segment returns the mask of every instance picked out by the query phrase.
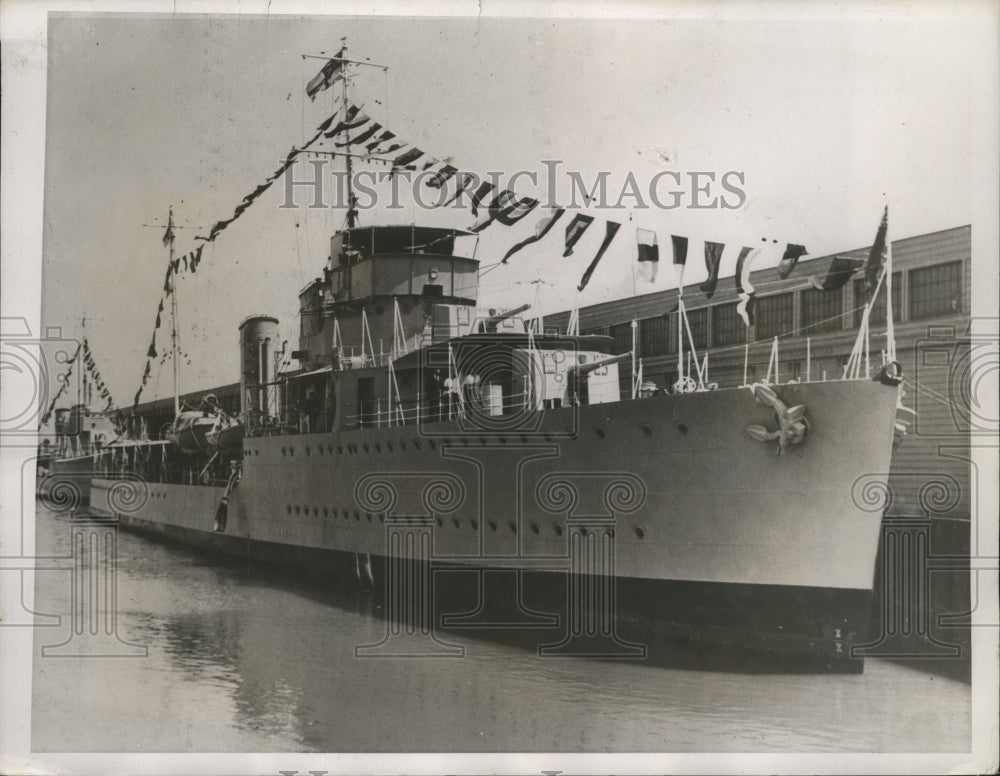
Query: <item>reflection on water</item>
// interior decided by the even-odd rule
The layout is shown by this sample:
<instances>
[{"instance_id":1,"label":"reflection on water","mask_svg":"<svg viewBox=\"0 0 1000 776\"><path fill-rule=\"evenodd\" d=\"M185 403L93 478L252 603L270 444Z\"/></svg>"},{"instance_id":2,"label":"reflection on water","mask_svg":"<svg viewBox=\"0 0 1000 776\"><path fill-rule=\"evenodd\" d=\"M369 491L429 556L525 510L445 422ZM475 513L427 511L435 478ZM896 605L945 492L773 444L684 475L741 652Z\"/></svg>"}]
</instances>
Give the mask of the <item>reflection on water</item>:
<instances>
[{"instance_id":1,"label":"reflection on water","mask_svg":"<svg viewBox=\"0 0 1000 776\"><path fill-rule=\"evenodd\" d=\"M354 647L379 641L386 631L377 603L365 594L324 589L288 574L281 576L121 533L118 546L118 633L125 641L148 646L148 656L94 659L37 657L41 646L66 641L69 632L70 566L36 573L36 611L64 615L62 627L37 629L33 685L32 748L36 751L741 751L961 751L969 749L969 685L871 659L863 675L758 675L649 666L642 663L540 658L531 650L480 640L466 640L463 659L356 659ZM69 556L71 523L40 510L37 531L38 552Z\"/></svg>"}]
</instances>

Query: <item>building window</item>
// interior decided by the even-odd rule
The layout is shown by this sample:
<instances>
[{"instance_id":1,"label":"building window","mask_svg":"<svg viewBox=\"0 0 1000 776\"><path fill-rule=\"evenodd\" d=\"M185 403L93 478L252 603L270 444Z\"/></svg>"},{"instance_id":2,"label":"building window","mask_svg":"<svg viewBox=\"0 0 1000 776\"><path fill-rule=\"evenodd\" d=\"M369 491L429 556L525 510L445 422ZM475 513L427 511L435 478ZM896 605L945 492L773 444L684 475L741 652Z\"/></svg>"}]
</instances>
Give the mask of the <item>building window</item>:
<instances>
[{"instance_id":1,"label":"building window","mask_svg":"<svg viewBox=\"0 0 1000 776\"><path fill-rule=\"evenodd\" d=\"M853 323L855 328L860 326L864 308L865 298L865 279L856 279L854 283L854 300ZM869 318L870 323L884 323L886 318L886 293L884 287L879 290L878 295L875 299ZM892 298L893 320L898 323L901 317L901 272L894 272L892 276Z\"/></svg>"},{"instance_id":2,"label":"building window","mask_svg":"<svg viewBox=\"0 0 1000 776\"><path fill-rule=\"evenodd\" d=\"M843 310L843 289L831 290L822 290L811 288L803 291L801 297L801 323L802 333L808 335L821 332L838 330L842 328Z\"/></svg>"},{"instance_id":3,"label":"building window","mask_svg":"<svg viewBox=\"0 0 1000 776\"><path fill-rule=\"evenodd\" d=\"M909 271L909 309L911 320L958 313L962 311L962 261L958 261Z\"/></svg>"},{"instance_id":4,"label":"building window","mask_svg":"<svg viewBox=\"0 0 1000 776\"><path fill-rule=\"evenodd\" d=\"M759 298L756 310L756 340L768 339L772 337L793 334L793 293L785 293Z\"/></svg>"},{"instance_id":5,"label":"building window","mask_svg":"<svg viewBox=\"0 0 1000 776\"><path fill-rule=\"evenodd\" d=\"M671 329L669 316L661 315L641 320L640 325L640 354L644 357L663 355L671 352Z\"/></svg>"},{"instance_id":6,"label":"building window","mask_svg":"<svg viewBox=\"0 0 1000 776\"><path fill-rule=\"evenodd\" d=\"M712 308L712 321L713 343L716 346L739 344L746 342L746 327L743 320L737 312L737 303L731 303L716 306Z\"/></svg>"},{"instance_id":7,"label":"building window","mask_svg":"<svg viewBox=\"0 0 1000 776\"><path fill-rule=\"evenodd\" d=\"M609 335L614 339L613 354L622 354L630 352L632 348L632 331L631 322L627 322L610 326L609 331Z\"/></svg>"},{"instance_id":8,"label":"building window","mask_svg":"<svg viewBox=\"0 0 1000 776\"><path fill-rule=\"evenodd\" d=\"M686 311L688 325L695 348L706 348L708 345L708 308L702 308L700 309ZM685 348L690 348L690 343L686 334L684 335L684 344Z\"/></svg>"}]
</instances>

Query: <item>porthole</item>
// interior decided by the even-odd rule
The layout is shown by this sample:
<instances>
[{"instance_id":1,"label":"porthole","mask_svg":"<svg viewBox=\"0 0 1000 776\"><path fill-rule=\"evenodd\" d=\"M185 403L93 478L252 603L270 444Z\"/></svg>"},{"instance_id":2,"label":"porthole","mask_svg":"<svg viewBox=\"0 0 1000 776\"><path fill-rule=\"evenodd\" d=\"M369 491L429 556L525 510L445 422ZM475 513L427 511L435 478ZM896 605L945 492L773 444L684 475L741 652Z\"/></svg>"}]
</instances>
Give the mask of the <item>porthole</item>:
<instances>
[{"instance_id":1,"label":"porthole","mask_svg":"<svg viewBox=\"0 0 1000 776\"><path fill-rule=\"evenodd\" d=\"M453 524L455 528L460 528L460 520L457 518L453 518Z\"/></svg>"},{"instance_id":2,"label":"porthole","mask_svg":"<svg viewBox=\"0 0 1000 776\"><path fill-rule=\"evenodd\" d=\"M653 429L648 425L644 425L642 428L644 434L648 437L648 436L652 436L653 432Z\"/></svg>"},{"instance_id":3,"label":"porthole","mask_svg":"<svg viewBox=\"0 0 1000 776\"><path fill-rule=\"evenodd\" d=\"M295 507L295 513L296 515L300 514L300 507L301 506L297 505Z\"/></svg>"},{"instance_id":4,"label":"porthole","mask_svg":"<svg viewBox=\"0 0 1000 776\"><path fill-rule=\"evenodd\" d=\"M634 532L637 538L641 540L645 538L645 533L644 529L640 526L634 526Z\"/></svg>"},{"instance_id":5,"label":"porthole","mask_svg":"<svg viewBox=\"0 0 1000 776\"><path fill-rule=\"evenodd\" d=\"M368 443L369 442L363 442L363 447L366 453L370 452L370 447Z\"/></svg>"},{"instance_id":6,"label":"porthole","mask_svg":"<svg viewBox=\"0 0 1000 776\"><path fill-rule=\"evenodd\" d=\"M603 429L597 428L595 428L594 431L597 436L602 439L606 437L606 433Z\"/></svg>"},{"instance_id":7,"label":"porthole","mask_svg":"<svg viewBox=\"0 0 1000 776\"><path fill-rule=\"evenodd\" d=\"M318 445L317 448L319 454L321 457L324 453L324 449L323 445Z\"/></svg>"},{"instance_id":8,"label":"porthole","mask_svg":"<svg viewBox=\"0 0 1000 776\"><path fill-rule=\"evenodd\" d=\"M372 514L366 512L366 518L369 523L373 522L372 521Z\"/></svg>"},{"instance_id":9,"label":"porthole","mask_svg":"<svg viewBox=\"0 0 1000 776\"><path fill-rule=\"evenodd\" d=\"M563 530L562 526L558 524L554 524L554 531L556 535L561 537L563 534Z\"/></svg>"},{"instance_id":10,"label":"porthole","mask_svg":"<svg viewBox=\"0 0 1000 776\"><path fill-rule=\"evenodd\" d=\"M538 527L537 523L531 522L530 525L530 530L531 530L533 534L538 535L540 532L539 525Z\"/></svg>"},{"instance_id":11,"label":"porthole","mask_svg":"<svg viewBox=\"0 0 1000 776\"><path fill-rule=\"evenodd\" d=\"M512 521L509 523L509 527L512 533L517 533L517 524Z\"/></svg>"},{"instance_id":12,"label":"porthole","mask_svg":"<svg viewBox=\"0 0 1000 776\"><path fill-rule=\"evenodd\" d=\"M439 527L443 527L444 523L443 518L439 517L435 519L438 526Z\"/></svg>"},{"instance_id":13,"label":"porthole","mask_svg":"<svg viewBox=\"0 0 1000 776\"><path fill-rule=\"evenodd\" d=\"M386 442L386 446L388 451L391 452L393 451L393 445L391 441L390 442Z\"/></svg>"},{"instance_id":14,"label":"porthole","mask_svg":"<svg viewBox=\"0 0 1000 776\"><path fill-rule=\"evenodd\" d=\"M328 507L323 507L323 513L324 517L329 517L329 511Z\"/></svg>"},{"instance_id":15,"label":"porthole","mask_svg":"<svg viewBox=\"0 0 1000 776\"><path fill-rule=\"evenodd\" d=\"M304 450L307 457L311 454L310 448L307 444L307 446L305 446Z\"/></svg>"},{"instance_id":16,"label":"porthole","mask_svg":"<svg viewBox=\"0 0 1000 776\"><path fill-rule=\"evenodd\" d=\"M489 520L488 523L490 530L495 532L497 529L497 523L493 520Z\"/></svg>"},{"instance_id":17,"label":"porthole","mask_svg":"<svg viewBox=\"0 0 1000 776\"><path fill-rule=\"evenodd\" d=\"M355 520L359 522L360 522L360 514L359 512L355 510L354 515Z\"/></svg>"},{"instance_id":18,"label":"porthole","mask_svg":"<svg viewBox=\"0 0 1000 776\"><path fill-rule=\"evenodd\" d=\"M344 451L343 445L339 445L338 443L337 448L338 455L339 454L343 454L343 449Z\"/></svg>"},{"instance_id":19,"label":"porthole","mask_svg":"<svg viewBox=\"0 0 1000 776\"><path fill-rule=\"evenodd\" d=\"M435 449L436 447L436 441L432 439L433 440L428 440L428 444L431 449Z\"/></svg>"},{"instance_id":20,"label":"porthole","mask_svg":"<svg viewBox=\"0 0 1000 776\"><path fill-rule=\"evenodd\" d=\"M384 513L382 513L379 515L379 519L381 523L385 523L386 517Z\"/></svg>"},{"instance_id":21,"label":"porthole","mask_svg":"<svg viewBox=\"0 0 1000 776\"><path fill-rule=\"evenodd\" d=\"M319 514L319 508L317 507L313 507L313 514L314 516L318 516Z\"/></svg>"},{"instance_id":22,"label":"porthole","mask_svg":"<svg viewBox=\"0 0 1000 776\"><path fill-rule=\"evenodd\" d=\"M289 452L290 456L294 457L295 452L295 448L293 447L289 447Z\"/></svg>"},{"instance_id":23,"label":"porthole","mask_svg":"<svg viewBox=\"0 0 1000 776\"><path fill-rule=\"evenodd\" d=\"M285 456L287 455L287 448L283 446L281 449L282 455Z\"/></svg>"},{"instance_id":24,"label":"porthole","mask_svg":"<svg viewBox=\"0 0 1000 776\"><path fill-rule=\"evenodd\" d=\"M419 439L415 439L413 442L414 448L418 450L421 448L421 443Z\"/></svg>"},{"instance_id":25,"label":"porthole","mask_svg":"<svg viewBox=\"0 0 1000 776\"><path fill-rule=\"evenodd\" d=\"M402 440L399 442L401 450L406 451L407 447L405 440Z\"/></svg>"},{"instance_id":26,"label":"porthole","mask_svg":"<svg viewBox=\"0 0 1000 776\"><path fill-rule=\"evenodd\" d=\"M382 448L381 447L381 443L379 442L375 442L374 446L377 453L380 453Z\"/></svg>"},{"instance_id":27,"label":"porthole","mask_svg":"<svg viewBox=\"0 0 1000 776\"><path fill-rule=\"evenodd\" d=\"M688 426L684 423L678 423L676 426L677 431L682 434L686 434L689 430Z\"/></svg>"},{"instance_id":28,"label":"porthole","mask_svg":"<svg viewBox=\"0 0 1000 776\"><path fill-rule=\"evenodd\" d=\"M478 523L479 522L474 519L470 520L470 522L473 529L476 530L478 529Z\"/></svg>"}]
</instances>

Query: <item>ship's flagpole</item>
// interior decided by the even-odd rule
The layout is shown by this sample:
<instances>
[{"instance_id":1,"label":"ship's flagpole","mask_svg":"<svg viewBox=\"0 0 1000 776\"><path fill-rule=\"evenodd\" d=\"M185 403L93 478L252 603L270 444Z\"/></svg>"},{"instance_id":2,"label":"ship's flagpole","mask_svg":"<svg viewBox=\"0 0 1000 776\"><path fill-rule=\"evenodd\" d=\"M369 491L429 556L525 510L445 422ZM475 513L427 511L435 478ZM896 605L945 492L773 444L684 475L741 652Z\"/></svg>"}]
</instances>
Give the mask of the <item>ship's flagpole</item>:
<instances>
[{"instance_id":1,"label":"ship's flagpole","mask_svg":"<svg viewBox=\"0 0 1000 776\"><path fill-rule=\"evenodd\" d=\"M683 297L683 289L679 286L677 328L678 342L677 350L678 356L678 381L679 391L683 391L685 373L684 366L684 347L683 340L685 315Z\"/></svg>"},{"instance_id":2,"label":"ship's flagpole","mask_svg":"<svg viewBox=\"0 0 1000 776\"><path fill-rule=\"evenodd\" d=\"M885 271L886 293L886 330L888 357L888 361L892 362L896 360L896 353L894 327L892 299L892 276L893 272L892 255L892 244L888 230L888 204L885 208L887 225L885 238L886 254Z\"/></svg>"},{"instance_id":3,"label":"ship's flagpole","mask_svg":"<svg viewBox=\"0 0 1000 776\"><path fill-rule=\"evenodd\" d=\"M634 317L631 322L632 345L631 360L632 387L631 398L634 399L638 396L638 381L641 377L637 372L638 328L638 322Z\"/></svg>"}]
</instances>

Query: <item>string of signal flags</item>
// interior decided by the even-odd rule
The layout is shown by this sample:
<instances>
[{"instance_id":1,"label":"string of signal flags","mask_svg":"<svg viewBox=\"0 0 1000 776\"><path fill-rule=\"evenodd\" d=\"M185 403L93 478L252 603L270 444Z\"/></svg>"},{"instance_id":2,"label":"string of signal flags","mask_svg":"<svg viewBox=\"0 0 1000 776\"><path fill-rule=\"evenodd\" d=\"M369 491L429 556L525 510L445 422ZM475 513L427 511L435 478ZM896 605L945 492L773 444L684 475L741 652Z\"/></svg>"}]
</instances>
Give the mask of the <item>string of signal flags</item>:
<instances>
[{"instance_id":1,"label":"string of signal flags","mask_svg":"<svg viewBox=\"0 0 1000 776\"><path fill-rule=\"evenodd\" d=\"M113 398L99 371L89 345L89 341L85 338L75 350L73 356L66 362L67 370L60 378L60 388L54 396L46 410L42 415L39 422L39 429L48 423L56 404L65 392L70 382L74 366L81 356L87 374L98 391L99 396L106 402L105 412L110 411L114 406Z\"/></svg>"}]
</instances>

